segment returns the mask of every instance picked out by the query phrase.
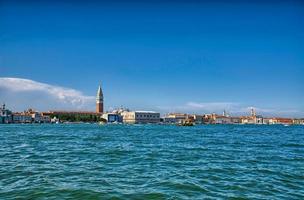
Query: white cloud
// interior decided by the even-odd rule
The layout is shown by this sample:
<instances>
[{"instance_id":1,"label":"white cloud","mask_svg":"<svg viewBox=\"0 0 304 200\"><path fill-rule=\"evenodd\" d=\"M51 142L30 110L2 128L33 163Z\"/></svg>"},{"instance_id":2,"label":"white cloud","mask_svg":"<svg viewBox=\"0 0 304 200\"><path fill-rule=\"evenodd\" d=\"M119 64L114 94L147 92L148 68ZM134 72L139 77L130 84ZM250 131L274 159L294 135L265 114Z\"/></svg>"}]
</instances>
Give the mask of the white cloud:
<instances>
[{"instance_id":1,"label":"white cloud","mask_svg":"<svg viewBox=\"0 0 304 200\"><path fill-rule=\"evenodd\" d=\"M186 105L187 107L192 108L205 110L214 111L231 109L238 106L240 105L238 103L224 102L210 102L200 103L192 102L188 102Z\"/></svg>"},{"instance_id":2,"label":"white cloud","mask_svg":"<svg viewBox=\"0 0 304 200\"><path fill-rule=\"evenodd\" d=\"M224 111L225 110L230 110L235 109L239 107L239 105L238 103L226 102L189 102L184 105L176 106L158 106L158 109L162 110L166 112L180 112L199 113L214 113L212 112L220 113Z\"/></svg>"},{"instance_id":3,"label":"white cloud","mask_svg":"<svg viewBox=\"0 0 304 200\"><path fill-rule=\"evenodd\" d=\"M36 109L44 110L53 109L68 109L66 110L74 109L81 110L85 109L94 110L94 96L89 96L85 95L80 91L74 89L57 86L39 82L27 79L15 78L0 78L0 101L6 102L8 107L20 110L21 109L25 109L30 106Z\"/></svg>"}]
</instances>

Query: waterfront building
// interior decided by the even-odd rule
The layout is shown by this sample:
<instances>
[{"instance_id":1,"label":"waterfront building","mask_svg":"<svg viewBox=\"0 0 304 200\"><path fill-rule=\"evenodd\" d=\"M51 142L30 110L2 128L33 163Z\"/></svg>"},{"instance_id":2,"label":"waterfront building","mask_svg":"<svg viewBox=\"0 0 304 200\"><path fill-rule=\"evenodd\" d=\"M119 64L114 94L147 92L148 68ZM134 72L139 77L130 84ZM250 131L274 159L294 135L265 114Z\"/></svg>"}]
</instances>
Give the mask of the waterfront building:
<instances>
[{"instance_id":1,"label":"waterfront building","mask_svg":"<svg viewBox=\"0 0 304 200\"><path fill-rule=\"evenodd\" d=\"M211 120L211 123L214 124L216 120L217 115L218 116L220 116L214 113L213 112L210 116Z\"/></svg>"},{"instance_id":2,"label":"waterfront building","mask_svg":"<svg viewBox=\"0 0 304 200\"><path fill-rule=\"evenodd\" d=\"M46 115L43 115L43 113L38 112L30 108L30 109L27 110L23 112L17 112L13 113L13 123L49 123L50 121L50 116Z\"/></svg>"},{"instance_id":3,"label":"waterfront building","mask_svg":"<svg viewBox=\"0 0 304 200\"><path fill-rule=\"evenodd\" d=\"M164 117L161 118L161 122L168 124L173 124L178 123L176 119L174 118L172 118L164 116Z\"/></svg>"},{"instance_id":4,"label":"waterfront building","mask_svg":"<svg viewBox=\"0 0 304 200\"><path fill-rule=\"evenodd\" d=\"M207 114L203 115L203 123L206 124L212 124L213 122L213 118L212 114Z\"/></svg>"},{"instance_id":5,"label":"waterfront building","mask_svg":"<svg viewBox=\"0 0 304 200\"><path fill-rule=\"evenodd\" d=\"M256 113L254 109L255 108L251 108L250 112L250 116L244 116L240 117L240 123L243 124L261 124L265 123L263 121L263 117L260 115L256 115Z\"/></svg>"},{"instance_id":6,"label":"waterfront building","mask_svg":"<svg viewBox=\"0 0 304 200\"><path fill-rule=\"evenodd\" d=\"M126 123L159 123L160 121L160 113L152 111L125 111L121 113L121 114L123 118L123 122Z\"/></svg>"},{"instance_id":7,"label":"waterfront building","mask_svg":"<svg viewBox=\"0 0 304 200\"><path fill-rule=\"evenodd\" d=\"M294 124L294 120L290 118L280 118L276 117L274 118L264 118L263 120L263 124L286 124L291 125L289 124Z\"/></svg>"},{"instance_id":8,"label":"waterfront building","mask_svg":"<svg viewBox=\"0 0 304 200\"><path fill-rule=\"evenodd\" d=\"M229 117L229 115L226 111L225 109L223 112L223 116L228 117Z\"/></svg>"},{"instance_id":9,"label":"waterfront building","mask_svg":"<svg viewBox=\"0 0 304 200\"><path fill-rule=\"evenodd\" d=\"M271 118L270 123L271 124L278 124L278 122L276 118Z\"/></svg>"},{"instance_id":10,"label":"waterfront building","mask_svg":"<svg viewBox=\"0 0 304 200\"><path fill-rule=\"evenodd\" d=\"M231 118L226 116L221 116L217 115L215 119L215 124L231 124Z\"/></svg>"},{"instance_id":11,"label":"waterfront building","mask_svg":"<svg viewBox=\"0 0 304 200\"><path fill-rule=\"evenodd\" d=\"M263 120L263 116L259 115L255 115L257 116L254 116L255 124L264 124Z\"/></svg>"},{"instance_id":12,"label":"waterfront building","mask_svg":"<svg viewBox=\"0 0 304 200\"><path fill-rule=\"evenodd\" d=\"M289 118L273 118L275 119L277 124L287 124L288 125L293 124L293 120Z\"/></svg>"},{"instance_id":13,"label":"waterfront building","mask_svg":"<svg viewBox=\"0 0 304 200\"><path fill-rule=\"evenodd\" d=\"M6 109L5 104L3 104L1 108L0 106L0 124L3 123L11 123L12 121L12 112L10 110Z\"/></svg>"},{"instance_id":14,"label":"waterfront building","mask_svg":"<svg viewBox=\"0 0 304 200\"><path fill-rule=\"evenodd\" d=\"M51 119L49 115L43 115L41 112L41 119L42 121L40 122L45 123L50 123L51 121Z\"/></svg>"},{"instance_id":15,"label":"waterfront building","mask_svg":"<svg viewBox=\"0 0 304 200\"><path fill-rule=\"evenodd\" d=\"M180 123L182 123L186 121L198 124L202 124L203 122L203 115L192 114L176 113L169 113L162 118L162 122L167 123L175 124Z\"/></svg>"},{"instance_id":16,"label":"waterfront building","mask_svg":"<svg viewBox=\"0 0 304 200\"><path fill-rule=\"evenodd\" d=\"M43 121L42 114L38 112L32 112L31 114L33 121L33 123L41 123Z\"/></svg>"},{"instance_id":17,"label":"waterfront building","mask_svg":"<svg viewBox=\"0 0 304 200\"><path fill-rule=\"evenodd\" d=\"M230 117L231 123L234 124L240 124L241 122L241 121L240 117Z\"/></svg>"},{"instance_id":18,"label":"waterfront building","mask_svg":"<svg viewBox=\"0 0 304 200\"><path fill-rule=\"evenodd\" d=\"M301 119L293 119L293 124L298 125L304 125L304 119L303 118Z\"/></svg>"},{"instance_id":19,"label":"waterfront building","mask_svg":"<svg viewBox=\"0 0 304 200\"><path fill-rule=\"evenodd\" d=\"M116 113L105 113L100 117L104 119L109 123L121 123L123 122L123 118L120 114Z\"/></svg>"},{"instance_id":20,"label":"waterfront building","mask_svg":"<svg viewBox=\"0 0 304 200\"><path fill-rule=\"evenodd\" d=\"M13 113L13 123L32 123L32 115L24 112L19 113L17 112L15 113Z\"/></svg>"},{"instance_id":21,"label":"waterfront building","mask_svg":"<svg viewBox=\"0 0 304 200\"><path fill-rule=\"evenodd\" d=\"M239 118L241 119L240 120L241 124L255 124L255 118L251 116L243 116Z\"/></svg>"},{"instance_id":22,"label":"waterfront building","mask_svg":"<svg viewBox=\"0 0 304 200\"><path fill-rule=\"evenodd\" d=\"M214 113L210 114L207 114L203 115L203 123L206 124L214 124L218 123L219 124L223 122L226 123L224 122L228 123L230 118L227 116L222 115L218 115Z\"/></svg>"},{"instance_id":23,"label":"waterfront building","mask_svg":"<svg viewBox=\"0 0 304 200\"><path fill-rule=\"evenodd\" d=\"M213 114L208 114L204 116L207 117L208 122L206 123L213 124L222 124L220 123L224 122L229 120L224 117L227 117L222 115L218 115L215 113L211 113Z\"/></svg>"},{"instance_id":24,"label":"waterfront building","mask_svg":"<svg viewBox=\"0 0 304 200\"><path fill-rule=\"evenodd\" d=\"M286 118L278 118L274 117L276 118L264 118L263 120L263 124L286 124L291 125L289 124L294 124L294 119Z\"/></svg>"},{"instance_id":25,"label":"waterfront building","mask_svg":"<svg viewBox=\"0 0 304 200\"><path fill-rule=\"evenodd\" d=\"M164 119L164 123L181 123L187 119L188 117L188 115L187 114L179 113L170 113L166 115L163 119Z\"/></svg>"},{"instance_id":26,"label":"waterfront building","mask_svg":"<svg viewBox=\"0 0 304 200\"><path fill-rule=\"evenodd\" d=\"M271 118L263 118L263 124L268 124L266 125L270 124Z\"/></svg>"},{"instance_id":27,"label":"waterfront building","mask_svg":"<svg viewBox=\"0 0 304 200\"><path fill-rule=\"evenodd\" d=\"M196 124L202 124L203 122L203 115L193 114L192 115L188 115L188 117L186 117Z\"/></svg>"},{"instance_id":28,"label":"waterfront building","mask_svg":"<svg viewBox=\"0 0 304 200\"><path fill-rule=\"evenodd\" d=\"M101 87L102 86L99 86L96 97L96 113L100 113L100 114L104 112L104 104L103 93Z\"/></svg>"},{"instance_id":29,"label":"waterfront building","mask_svg":"<svg viewBox=\"0 0 304 200\"><path fill-rule=\"evenodd\" d=\"M31 109L29 109L26 111L24 111L25 116L26 115L30 115L32 119L32 122L35 123L49 123L50 121L50 117L47 115L43 115L43 113L36 111L35 110L30 108Z\"/></svg>"}]
</instances>

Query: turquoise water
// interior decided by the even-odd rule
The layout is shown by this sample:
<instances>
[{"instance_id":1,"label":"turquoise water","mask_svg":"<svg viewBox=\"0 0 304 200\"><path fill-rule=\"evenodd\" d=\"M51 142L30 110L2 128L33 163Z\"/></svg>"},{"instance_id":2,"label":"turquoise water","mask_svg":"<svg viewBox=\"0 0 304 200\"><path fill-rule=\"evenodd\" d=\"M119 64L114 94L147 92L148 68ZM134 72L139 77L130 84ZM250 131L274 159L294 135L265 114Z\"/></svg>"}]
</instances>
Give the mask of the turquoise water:
<instances>
[{"instance_id":1,"label":"turquoise water","mask_svg":"<svg viewBox=\"0 0 304 200\"><path fill-rule=\"evenodd\" d=\"M111 125L103 126L86 124L80 125L48 125L0 125L0 199L172 199L201 199L205 198L222 199L304 199L304 126L279 126L211 125L188 127L167 126L159 125Z\"/></svg>"}]
</instances>

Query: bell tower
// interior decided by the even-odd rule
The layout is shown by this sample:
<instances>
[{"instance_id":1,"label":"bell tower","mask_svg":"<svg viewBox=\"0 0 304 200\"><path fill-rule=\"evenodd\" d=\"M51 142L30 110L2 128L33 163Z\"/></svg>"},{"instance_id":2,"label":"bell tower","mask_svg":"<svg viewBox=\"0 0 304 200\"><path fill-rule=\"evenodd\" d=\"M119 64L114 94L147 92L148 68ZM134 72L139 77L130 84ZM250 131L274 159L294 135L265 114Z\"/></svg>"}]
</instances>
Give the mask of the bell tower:
<instances>
[{"instance_id":1,"label":"bell tower","mask_svg":"<svg viewBox=\"0 0 304 200\"><path fill-rule=\"evenodd\" d=\"M251 111L251 115L252 117L256 116L256 113L254 108L252 106Z\"/></svg>"},{"instance_id":2,"label":"bell tower","mask_svg":"<svg viewBox=\"0 0 304 200\"><path fill-rule=\"evenodd\" d=\"M104 111L104 105L103 98L103 94L100 84L97 92L96 101L96 113L103 113Z\"/></svg>"}]
</instances>

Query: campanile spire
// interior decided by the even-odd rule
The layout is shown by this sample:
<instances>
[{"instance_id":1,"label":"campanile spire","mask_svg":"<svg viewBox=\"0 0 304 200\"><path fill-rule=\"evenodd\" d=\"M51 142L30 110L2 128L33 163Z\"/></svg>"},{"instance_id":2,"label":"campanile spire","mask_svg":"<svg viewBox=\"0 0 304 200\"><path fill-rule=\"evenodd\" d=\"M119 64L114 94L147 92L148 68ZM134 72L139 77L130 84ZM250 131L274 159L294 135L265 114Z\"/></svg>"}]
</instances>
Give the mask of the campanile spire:
<instances>
[{"instance_id":1,"label":"campanile spire","mask_svg":"<svg viewBox=\"0 0 304 200\"><path fill-rule=\"evenodd\" d=\"M102 89L100 84L99 87L97 91L96 100L96 113L103 113L104 111L104 107L103 109L104 105L103 98L103 94Z\"/></svg>"}]
</instances>

